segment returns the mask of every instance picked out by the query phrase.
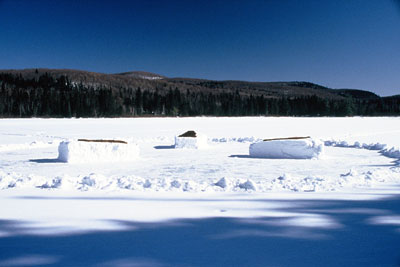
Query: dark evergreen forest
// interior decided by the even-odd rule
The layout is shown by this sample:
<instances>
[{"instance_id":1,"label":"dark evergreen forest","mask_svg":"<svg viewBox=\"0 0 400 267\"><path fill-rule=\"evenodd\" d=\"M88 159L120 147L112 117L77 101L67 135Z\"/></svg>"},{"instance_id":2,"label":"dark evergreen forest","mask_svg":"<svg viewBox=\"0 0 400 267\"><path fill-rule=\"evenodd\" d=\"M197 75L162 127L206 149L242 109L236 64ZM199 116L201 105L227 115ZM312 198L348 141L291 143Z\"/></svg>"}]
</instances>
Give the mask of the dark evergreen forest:
<instances>
[{"instance_id":1,"label":"dark evergreen forest","mask_svg":"<svg viewBox=\"0 0 400 267\"><path fill-rule=\"evenodd\" d=\"M237 91L227 92L204 92L173 87L161 90L136 87L137 88L112 88L105 85L94 87L83 83L72 82L65 76L54 78L46 73L36 78L29 79L17 74L0 73L0 117L109 117L132 116L258 116L359 116L400 116L400 97L380 97L371 99L351 97L333 98L326 98L315 95L307 96L280 96L241 94Z\"/></svg>"}]
</instances>

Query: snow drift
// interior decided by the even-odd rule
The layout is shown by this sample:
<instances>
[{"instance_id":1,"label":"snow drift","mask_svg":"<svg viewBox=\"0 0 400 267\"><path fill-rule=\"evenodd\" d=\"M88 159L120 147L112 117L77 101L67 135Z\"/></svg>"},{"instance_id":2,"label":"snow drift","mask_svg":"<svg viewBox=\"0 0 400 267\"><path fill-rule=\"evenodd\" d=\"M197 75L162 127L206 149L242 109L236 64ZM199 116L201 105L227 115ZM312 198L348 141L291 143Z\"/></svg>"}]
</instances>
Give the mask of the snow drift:
<instances>
[{"instance_id":1,"label":"snow drift","mask_svg":"<svg viewBox=\"0 0 400 267\"><path fill-rule=\"evenodd\" d=\"M208 140L206 135L197 133L193 131L189 131L179 136L175 136L175 143L174 148L183 149L181 148L196 149L203 149L208 147Z\"/></svg>"},{"instance_id":2,"label":"snow drift","mask_svg":"<svg viewBox=\"0 0 400 267\"><path fill-rule=\"evenodd\" d=\"M59 154L58 159L59 161L71 163L78 163L101 162L123 162L135 160L139 157L139 148L136 144L132 143L118 142L102 142L68 141L64 141L59 144L58 149Z\"/></svg>"},{"instance_id":3,"label":"snow drift","mask_svg":"<svg viewBox=\"0 0 400 267\"><path fill-rule=\"evenodd\" d=\"M249 148L249 153L251 157L260 158L290 159L306 159L317 158L323 154L324 145L321 141L312 139L307 137L308 138L297 138L289 139L291 138L274 139L264 140L264 141L251 144Z\"/></svg>"}]
</instances>

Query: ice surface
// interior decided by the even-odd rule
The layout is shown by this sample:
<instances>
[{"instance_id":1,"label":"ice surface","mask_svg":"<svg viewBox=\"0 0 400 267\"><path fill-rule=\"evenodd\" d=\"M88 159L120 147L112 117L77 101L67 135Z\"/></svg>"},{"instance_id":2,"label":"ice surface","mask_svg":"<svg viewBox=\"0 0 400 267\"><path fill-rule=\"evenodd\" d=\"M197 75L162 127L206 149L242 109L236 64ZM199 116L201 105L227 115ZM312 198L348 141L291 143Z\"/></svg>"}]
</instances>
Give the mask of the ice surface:
<instances>
[{"instance_id":1,"label":"ice surface","mask_svg":"<svg viewBox=\"0 0 400 267\"><path fill-rule=\"evenodd\" d=\"M289 159L306 159L317 158L323 154L323 150L324 146L322 142L318 140L314 140L309 138L304 139L288 140L283 139L279 140L263 141L251 144L249 148L249 153L251 157L260 158Z\"/></svg>"},{"instance_id":2,"label":"ice surface","mask_svg":"<svg viewBox=\"0 0 400 267\"><path fill-rule=\"evenodd\" d=\"M123 162L135 160L139 157L139 147L135 144L130 143L126 144L118 143L96 142L67 141L64 141L59 144L58 150L59 154L58 158L60 162L77 163L104 162Z\"/></svg>"}]
</instances>

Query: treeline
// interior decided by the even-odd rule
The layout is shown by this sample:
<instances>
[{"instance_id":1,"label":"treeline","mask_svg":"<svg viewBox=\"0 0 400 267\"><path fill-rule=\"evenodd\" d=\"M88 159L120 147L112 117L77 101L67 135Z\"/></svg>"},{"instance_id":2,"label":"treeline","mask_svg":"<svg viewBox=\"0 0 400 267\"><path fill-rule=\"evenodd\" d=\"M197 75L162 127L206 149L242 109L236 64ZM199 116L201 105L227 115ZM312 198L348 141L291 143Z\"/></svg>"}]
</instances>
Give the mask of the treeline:
<instances>
[{"instance_id":1,"label":"treeline","mask_svg":"<svg viewBox=\"0 0 400 267\"><path fill-rule=\"evenodd\" d=\"M183 91L177 88L169 88L161 90L152 90L144 88L121 88L117 89L104 86L95 87L81 83L74 83L64 76L54 78L46 74L41 75L37 78L26 79L19 75L8 74L2 73L0 77L0 116L5 117L107 117L130 116L197 116L201 115L216 116L257 116L261 115L280 116L348 116L359 115L363 116L394 115L400 115L400 98L356 99L358 98L328 99L315 96L289 97L273 97L261 95L245 95L238 92L205 92L189 90Z\"/></svg>"}]
</instances>

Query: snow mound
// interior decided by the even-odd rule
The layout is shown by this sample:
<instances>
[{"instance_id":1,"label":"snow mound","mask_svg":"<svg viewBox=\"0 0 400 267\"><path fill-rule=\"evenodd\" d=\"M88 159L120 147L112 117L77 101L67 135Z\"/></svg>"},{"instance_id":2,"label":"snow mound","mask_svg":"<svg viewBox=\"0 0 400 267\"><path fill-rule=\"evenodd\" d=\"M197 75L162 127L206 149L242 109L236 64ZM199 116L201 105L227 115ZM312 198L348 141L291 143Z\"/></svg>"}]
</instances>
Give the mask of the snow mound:
<instances>
[{"instance_id":1,"label":"snow mound","mask_svg":"<svg viewBox=\"0 0 400 267\"><path fill-rule=\"evenodd\" d=\"M251 144L249 148L249 153L251 157L260 158L290 159L307 159L316 158L320 157L323 153L324 149L324 145L321 141L308 138L302 139L280 139L268 140Z\"/></svg>"},{"instance_id":2,"label":"snow mound","mask_svg":"<svg viewBox=\"0 0 400 267\"><path fill-rule=\"evenodd\" d=\"M139 157L139 148L136 144L132 143L121 143L99 142L92 142L70 141L64 141L59 144L58 149L59 155L58 160L62 162L73 163L82 163L105 162L123 162L135 160Z\"/></svg>"},{"instance_id":3,"label":"snow mound","mask_svg":"<svg viewBox=\"0 0 400 267\"><path fill-rule=\"evenodd\" d=\"M392 147L392 148L383 149L379 152L383 155L390 158L400 159L400 148L396 147Z\"/></svg>"},{"instance_id":4,"label":"snow mound","mask_svg":"<svg viewBox=\"0 0 400 267\"><path fill-rule=\"evenodd\" d=\"M181 149L203 149L208 147L208 140L206 135L202 134L196 133L196 137L191 137L175 136L175 143L174 148Z\"/></svg>"},{"instance_id":5,"label":"snow mound","mask_svg":"<svg viewBox=\"0 0 400 267\"><path fill-rule=\"evenodd\" d=\"M224 177L222 178L212 185L217 186L223 188L223 189L227 187L227 179Z\"/></svg>"},{"instance_id":6,"label":"snow mound","mask_svg":"<svg viewBox=\"0 0 400 267\"><path fill-rule=\"evenodd\" d=\"M250 180L248 180L244 182L238 184L237 187L240 187L238 188L243 189L247 191L250 190L254 190L255 192L256 188L257 187L255 187L253 182Z\"/></svg>"}]
</instances>

